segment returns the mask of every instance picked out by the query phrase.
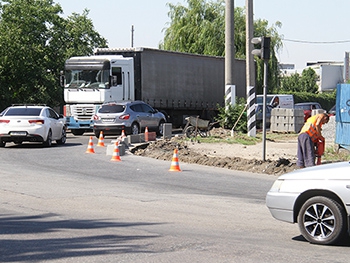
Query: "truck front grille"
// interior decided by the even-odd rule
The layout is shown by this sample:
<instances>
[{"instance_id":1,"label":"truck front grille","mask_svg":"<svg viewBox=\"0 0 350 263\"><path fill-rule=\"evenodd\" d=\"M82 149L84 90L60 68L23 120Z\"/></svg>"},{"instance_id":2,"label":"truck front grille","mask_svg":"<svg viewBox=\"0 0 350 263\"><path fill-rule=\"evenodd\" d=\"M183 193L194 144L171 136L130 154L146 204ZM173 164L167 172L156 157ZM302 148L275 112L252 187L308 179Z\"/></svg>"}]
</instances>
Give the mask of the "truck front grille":
<instances>
[{"instance_id":1,"label":"truck front grille","mask_svg":"<svg viewBox=\"0 0 350 263\"><path fill-rule=\"evenodd\" d=\"M72 112L75 120L84 121L91 120L93 117L95 113L95 110L93 106L72 106Z\"/></svg>"}]
</instances>

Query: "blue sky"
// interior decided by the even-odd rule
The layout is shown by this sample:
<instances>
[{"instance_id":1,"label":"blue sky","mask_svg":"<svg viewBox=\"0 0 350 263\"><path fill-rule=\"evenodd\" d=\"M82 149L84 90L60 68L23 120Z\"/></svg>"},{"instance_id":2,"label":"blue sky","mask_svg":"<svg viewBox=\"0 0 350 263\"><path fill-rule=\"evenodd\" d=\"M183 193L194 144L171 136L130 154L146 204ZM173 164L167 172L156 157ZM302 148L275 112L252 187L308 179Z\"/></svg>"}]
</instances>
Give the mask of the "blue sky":
<instances>
[{"instance_id":1,"label":"blue sky","mask_svg":"<svg viewBox=\"0 0 350 263\"><path fill-rule=\"evenodd\" d=\"M350 42L337 44L296 43L287 40L296 40L315 42L332 42L350 40L348 28L349 19L350 1L338 0L296 0L292 1L278 0L255 0L254 5L254 19L266 19L270 24L280 21L283 27L277 31L286 39L283 43L283 48L278 54L278 58L281 63L293 63L298 68L303 68L309 61L343 61L345 51L350 51ZM131 26L134 25L134 46L152 47L156 48L165 35L162 31L170 20L167 14L169 10L166 3L181 4L186 4L185 0L154 0L150 1L140 0L86 0L82 1L74 0L56 0L63 8L65 17L74 12L81 14L85 8L90 10L89 16L92 20L97 31L107 39L110 47L131 47ZM245 0L235 0L235 6L245 6Z\"/></svg>"}]
</instances>

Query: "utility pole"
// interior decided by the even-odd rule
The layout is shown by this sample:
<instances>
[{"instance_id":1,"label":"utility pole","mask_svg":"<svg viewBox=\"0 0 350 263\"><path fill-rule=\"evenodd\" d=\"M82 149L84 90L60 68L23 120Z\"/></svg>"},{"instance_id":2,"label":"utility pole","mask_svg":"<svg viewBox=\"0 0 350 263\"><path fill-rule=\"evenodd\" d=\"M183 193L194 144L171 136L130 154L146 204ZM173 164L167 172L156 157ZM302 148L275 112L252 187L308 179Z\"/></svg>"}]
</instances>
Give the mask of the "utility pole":
<instances>
[{"instance_id":1,"label":"utility pole","mask_svg":"<svg viewBox=\"0 0 350 263\"><path fill-rule=\"evenodd\" d=\"M349 52L345 52L344 67L344 83L347 83L350 77L349 70Z\"/></svg>"},{"instance_id":2,"label":"utility pole","mask_svg":"<svg viewBox=\"0 0 350 263\"><path fill-rule=\"evenodd\" d=\"M234 105L236 98L236 88L234 84L235 57L234 40L234 0L226 0L225 19L225 105L231 104Z\"/></svg>"},{"instance_id":3,"label":"utility pole","mask_svg":"<svg viewBox=\"0 0 350 263\"><path fill-rule=\"evenodd\" d=\"M256 98L255 79L255 75L254 58L251 52L253 48L253 44L251 42L253 35L254 30L253 27L253 0L246 0L245 7L246 5L246 80L247 90L246 88L247 94L247 131L248 131L247 135L251 137L256 137L256 119L255 104Z\"/></svg>"},{"instance_id":4,"label":"utility pole","mask_svg":"<svg viewBox=\"0 0 350 263\"><path fill-rule=\"evenodd\" d=\"M131 30L131 47L135 46L134 45L134 25L132 25Z\"/></svg>"}]
</instances>

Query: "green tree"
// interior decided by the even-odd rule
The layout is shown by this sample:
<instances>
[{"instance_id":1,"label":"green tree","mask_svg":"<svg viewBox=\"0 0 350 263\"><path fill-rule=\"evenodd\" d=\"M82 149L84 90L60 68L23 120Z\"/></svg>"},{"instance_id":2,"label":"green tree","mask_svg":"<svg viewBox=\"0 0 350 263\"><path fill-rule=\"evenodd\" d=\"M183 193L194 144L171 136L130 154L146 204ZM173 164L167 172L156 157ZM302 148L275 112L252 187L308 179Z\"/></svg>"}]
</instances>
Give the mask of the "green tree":
<instances>
[{"instance_id":1,"label":"green tree","mask_svg":"<svg viewBox=\"0 0 350 263\"><path fill-rule=\"evenodd\" d=\"M170 10L168 14L171 21L168 27L164 29L165 34L163 42L158 47L162 49L183 52L185 52L208 55L225 56L225 0L214 1L198 0L187 0L187 6L179 4L168 4ZM275 53L282 45L281 36L277 33L277 28L281 27L281 23L277 22L270 27L267 20L257 19L254 23L254 36L271 36L271 58L269 62L269 70L268 87L278 87L279 72L278 63ZM245 59L246 48L245 44L246 38L245 9L237 6L234 11L234 16L235 30L234 34L235 42L235 50L236 58ZM263 61L257 58L257 91L262 94L263 74Z\"/></svg>"},{"instance_id":2,"label":"green tree","mask_svg":"<svg viewBox=\"0 0 350 263\"><path fill-rule=\"evenodd\" d=\"M170 26L165 31L165 35L163 43L160 44L160 48L167 50L200 54L223 56L224 52L224 42L221 41L225 39L224 21L224 13L225 9L223 0L208 3L202 0L187 0L188 4L188 7L178 4L177 5L169 3L167 4L170 9L168 15L171 20Z\"/></svg>"},{"instance_id":3,"label":"green tree","mask_svg":"<svg viewBox=\"0 0 350 263\"><path fill-rule=\"evenodd\" d=\"M281 93L286 92L297 92L299 89L300 91L300 81L301 77L300 74L296 73L294 73L289 76L281 77L280 90Z\"/></svg>"},{"instance_id":4,"label":"green tree","mask_svg":"<svg viewBox=\"0 0 350 263\"><path fill-rule=\"evenodd\" d=\"M86 55L91 54L93 49L98 46L106 45L106 40L99 36L93 27L91 20L87 18L88 12L84 11L83 15L79 15L75 14L66 19L62 18L62 9L60 5L56 4L51 0L7 0L0 2L0 50L0 105L2 109L12 103L43 103L53 106L57 106L63 102L62 96L63 90L58 86L59 72L64 68L64 61L72 54Z\"/></svg>"},{"instance_id":5,"label":"green tree","mask_svg":"<svg viewBox=\"0 0 350 263\"><path fill-rule=\"evenodd\" d=\"M317 82L318 77L315 71L311 68L307 68L302 71L301 80L301 88L303 88L299 91L302 91L310 93L318 93L318 86L316 82Z\"/></svg>"},{"instance_id":6,"label":"green tree","mask_svg":"<svg viewBox=\"0 0 350 263\"><path fill-rule=\"evenodd\" d=\"M316 72L311 68L308 68L303 70L301 75L298 73L291 74L290 76L285 76L281 77L280 84L280 93L283 92L300 92L311 93L315 94L318 93L317 76Z\"/></svg>"},{"instance_id":7,"label":"green tree","mask_svg":"<svg viewBox=\"0 0 350 263\"><path fill-rule=\"evenodd\" d=\"M107 47L107 42L94 28L92 20L88 18L89 10L85 9L82 15L75 13L68 17L64 24L66 30L66 34L67 38L65 40L66 45L65 50L65 56L68 58L72 56L83 56L92 55L94 48L99 47Z\"/></svg>"}]
</instances>

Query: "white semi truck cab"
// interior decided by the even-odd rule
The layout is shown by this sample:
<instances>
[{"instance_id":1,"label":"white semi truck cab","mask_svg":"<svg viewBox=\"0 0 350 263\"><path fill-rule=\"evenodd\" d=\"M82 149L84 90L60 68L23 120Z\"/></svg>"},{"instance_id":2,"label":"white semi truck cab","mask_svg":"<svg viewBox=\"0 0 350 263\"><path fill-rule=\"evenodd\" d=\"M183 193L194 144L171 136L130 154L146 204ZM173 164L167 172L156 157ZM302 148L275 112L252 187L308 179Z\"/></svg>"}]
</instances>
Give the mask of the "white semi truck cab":
<instances>
[{"instance_id":1,"label":"white semi truck cab","mask_svg":"<svg viewBox=\"0 0 350 263\"><path fill-rule=\"evenodd\" d=\"M64 111L67 127L75 135L81 135L86 131L92 130L93 126L93 117L102 103L107 101L134 100L134 81L133 58L116 55L108 56L74 57L67 60L65 64L65 72L61 80L61 84L64 88L64 98L65 102Z\"/></svg>"}]
</instances>

